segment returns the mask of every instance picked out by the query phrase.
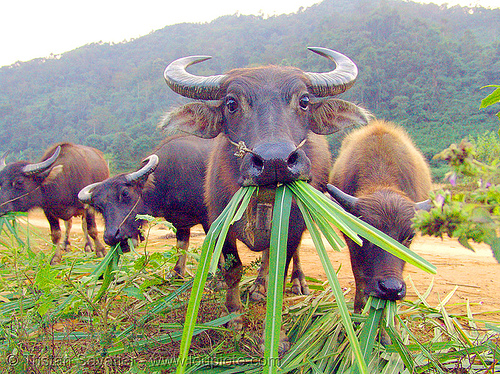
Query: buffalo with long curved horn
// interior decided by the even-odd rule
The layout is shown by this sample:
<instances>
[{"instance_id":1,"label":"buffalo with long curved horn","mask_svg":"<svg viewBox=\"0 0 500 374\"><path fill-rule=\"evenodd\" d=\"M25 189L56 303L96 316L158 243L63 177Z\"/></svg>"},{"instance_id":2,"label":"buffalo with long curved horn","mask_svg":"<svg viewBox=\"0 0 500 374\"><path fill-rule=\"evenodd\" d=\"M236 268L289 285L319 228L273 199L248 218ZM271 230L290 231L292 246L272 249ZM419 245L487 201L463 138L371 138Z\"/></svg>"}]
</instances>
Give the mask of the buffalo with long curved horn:
<instances>
[{"instance_id":1,"label":"buffalo with long curved horn","mask_svg":"<svg viewBox=\"0 0 500 374\"><path fill-rule=\"evenodd\" d=\"M205 194L210 222L214 221L224 209L235 192L242 186L258 186L271 192L278 184L304 180L325 193L331 159L325 135L353 126L366 124L371 116L369 112L353 104L335 97L350 88L357 78L358 70L355 64L347 57L338 52L326 48L312 47L311 51L333 62L336 66L333 70L322 73L305 72L297 68L288 66L268 66L234 69L222 75L202 77L191 74L186 71L189 66L207 60L208 56L192 56L176 60L167 67L164 73L165 81L171 89L181 95L196 100L173 110L165 117L162 127L169 132L179 131L205 138L215 138L215 145L209 159L205 187ZM228 286L226 306L230 313L242 313L243 309L240 296L239 283L243 271L236 244L237 238L254 251L267 251L270 240L270 226L260 227L255 222L266 222L270 224L269 214L273 200L265 201L260 197L251 200L246 214L231 227L222 250L223 254L230 264L225 271L225 278ZM305 224L297 205L293 203L290 218L291 223L287 248L287 268L299 245ZM307 292L304 273L299 268L292 272L298 291ZM242 318L238 317L231 322L233 330L242 329ZM286 350L288 343L283 337L280 350ZM262 289L266 288L263 278Z\"/></svg>"},{"instance_id":2,"label":"buffalo with long curved horn","mask_svg":"<svg viewBox=\"0 0 500 374\"><path fill-rule=\"evenodd\" d=\"M147 178L151 173L153 173L158 164L159 159L157 155L154 154L149 156L141 162L146 164L140 169L134 172L125 175L125 180L128 182L133 182L138 180ZM78 198L82 203L89 204L92 202L92 193L94 189L98 186L102 184L102 182L97 182L84 187L78 194Z\"/></svg>"},{"instance_id":3,"label":"buffalo with long curved horn","mask_svg":"<svg viewBox=\"0 0 500 374\"><path fill-rule=\"evenodd\" d=\"M85 251L91 251L93 246L89 238L93 238L96 255L102 257L105 253L104 247L98 238L98 234L93 210L83 206L76 197L81 188L89 184L106 179L109 175L109 170L101 152L91 147L69 143L60 143L49 148L39 162L31 163L20 161L10 163L0 170L0 215L14 211L21 211L25 212L37 207L41 207L50 223L51 237L55 247L55 253L51 260L52 264L60 262L62 258L61 250L68 250L70 245L69 237L72 217L77 216L83 216L82 225L85 236ZM61 232L59 219L65 221L66 231L64 240L61 244Z\"/></svg>"},{"instance_id":4,"label":"buffalo with long curved horn","mask_svg":"<svg viewBox=\"0 0 500 374\"><path fill-rule=\"evenodd\" d=\"M22 172L27 176L29 176L37 174L45 171L51 167L60 155L61 147L57 146L55 150L51 156L47 159L38 163L30 164L29 164L22 168Z\"/></svg>"},{"instance_id":5,"label":"buffalo with long curved horn","mask_svg":"<svg viewBox=\"0 0 500 374\"><path fill-rule=\"evenodd\" d=\"M177 93L188 98L204 100L217 100L222 98L224 94L223 84L227 79L229 75L217 75L205 77L197 76L189 73L185 70L190 66L212 58L209 56L191 56L176 60L167 67L164 73L164 77L167 83L172 90ZM355 82L358 72L357 66L347 57L340 53L325 48L315 47L309 47L308 49L328 59L336 64L336 68L330 72L322 73L318 73L306 72L312 93L318 97L334 96L342 93L349 89Z\"/></svg>"}]
</instances>

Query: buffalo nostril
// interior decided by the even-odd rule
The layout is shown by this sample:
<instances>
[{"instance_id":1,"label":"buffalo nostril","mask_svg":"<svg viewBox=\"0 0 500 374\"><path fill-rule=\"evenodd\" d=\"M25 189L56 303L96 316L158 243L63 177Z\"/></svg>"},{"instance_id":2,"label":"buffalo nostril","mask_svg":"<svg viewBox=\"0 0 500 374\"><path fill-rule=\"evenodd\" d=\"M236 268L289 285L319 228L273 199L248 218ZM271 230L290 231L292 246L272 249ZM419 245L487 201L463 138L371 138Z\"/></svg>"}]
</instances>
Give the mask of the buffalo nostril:
<instances>
[{"instance_id":1,"label":"buffalo nostril","mask_svg":"<svg viewBox=\"0 0 500 374\"><path fill-rule=\"evenodd\" d=\"M380 298L393 301L402 299L406 293L406 286L404 282L400 280L393 278L388 278L383 280L379 280L378 283L379 295L376 295Z\"/></svg>"},{"instance_id":2,"label":"buffalo nostril","mask_svg":"<svg viewBox=\"0 0 500 374\"><path fill-rule=\"evenodd\" d=\"M256 155L252 155L251 160L251 162L256 169L262 170L264 166L264 161L260 157Z\"/></svg>"},{"instance_id":3,"label":"buffalo nostril","mask_svg":"<svg viewBox=\"0 0 500 374\"><path fill-rule=\"evenodd\" d=\"M287 160L287 164L289 167L293 166L298 162L299 158L299 156L297 152L293 152L288 158Z\"/></svg>"}]
</instances>

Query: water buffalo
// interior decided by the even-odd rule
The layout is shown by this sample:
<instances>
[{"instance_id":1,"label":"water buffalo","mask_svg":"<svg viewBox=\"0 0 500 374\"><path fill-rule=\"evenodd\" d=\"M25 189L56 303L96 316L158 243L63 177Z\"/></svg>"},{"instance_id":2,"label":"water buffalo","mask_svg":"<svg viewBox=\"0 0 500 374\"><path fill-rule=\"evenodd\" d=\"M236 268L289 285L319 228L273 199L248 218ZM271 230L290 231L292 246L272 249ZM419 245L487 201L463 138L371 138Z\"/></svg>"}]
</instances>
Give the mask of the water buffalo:
<instances>
[{"instance_id":1,"label":"water buffalo","mask_svg":"<svg viewBox=\"0 0 500 374\"><path fill-rule=\"evenodd\" d=\"M51 260L51 264L59 263L61 259L61 248L59 244L61 237L59 218L65 221L66 231L62 249L67 251L70 245L69 236L72 223L71 218L78 215L83 216L82 225L85 237L85 251L92 251L92 246L89 236L94 240L96 256L101 257L106 253L104 247L98 238L94 212L84 207L77 197L79 190L89 184L106 179L109 175L108 166L100 151L90 147L68 143L60 143L49 148L38 163L29 163L25 161L19 161L5 165L4 161L0 173L0 215L13 211L19 211L26 212L33 208L38 207L42 208L50 224L51 236L52 241L56 247L55 253Z\"/></svg>"},{"instance_id":2,"label":"water buffalo","mask_svg":"<svg viewBox=\"0 0 500 374\"><path fill-rule=\"evenodd\" d=\"M120 174L104 181L87 186L79 194L80 200L93 206L103 215L106 227L103 240L109 245L121 244L122 250L128 251L127 238L138 240L140 236L140 228L144 221L135 219L137 214L148 214L155 217L163 217L176 227L177 248L185 251L189 248L190 230L193 225L201 224L207 233L209 226L207 210L203 200L203 185L206 169L206 160L214 142L190 136L176 136L165 140L156 150L154 154L144 160L145 165L135 172ZM186 257L181 255L173 271L184 276Z\"/></svg>"},{"instance_id":3,"label":"water buffalo","mask_svg":"<svg viewBox=\"0 0 500 374\"><path fill-rule=\"evenodd\" d=\"M109 246L121 243L121 247L125 252L129 250L127 239L139 240L142 222L136 219L137 214L148 214L155 217L162 217L173 224L176 229L177 248L188 251L191 227L198 224L202 225L206 233L209 227L207 210L204 200L204 185L207 161L214 144L213 140L184 135L167 138L156 150L154 154L145 159L140 169L132 173L124 173L90 185L81 190L78 196L83 203L90 204L103 215L105 222L104 240ZM266 291L266 277L268 270L268 257L266 252L263 257L262 265L257 280L250 290L250 297L255 300L259 300ZM292 277L292 291L296 293L309 293L307 285ZM185 273L186 255L181 255L174 268L174 272L182 277ZM298 273L301 265L297 254L294 258L294 268Z\"/></svg>"},{"instance_id":4,"label":"water buffalo","mask_svg":"<svg viewBox=\"0 0 500 374\"><path fill-rule=\"evenodd\" d=\"M267 189L273 192L277 184L304 180L325 191L330 165L330 155L326 139L322 135L330 134L352 124L366 124L370 116L368 112L351 103L331 97L342 93L352 86L357 76L357 68L352 61L340 53L322 48L309 48L313 51L334 62L337 68L327 73L309 73L293 67L275 66L235 69L226 74L206 77L191 75L185 68L210 58L205 56L195 56L178 59L170 64L165 71L166 82L173 91L186 97L199 100L184 105L170 112L164 120L163 128L169 131L183 131L205 138L216 138L214 148L210 155L205 186L205 197L210 223L220 214L235 192L242 186L260 186L260 191ZM261 230L256 227L256 222L268 222L270 208L266 193L260 193L258 198L252 203L248 214L232 226L223 247L223 257L233 259L225 273L225 279L228 286L226 305L229 312L240 313L243 309L239 290L242 268L236 245L237 238L254 251L268 250L270 230ZM299 245L305 224L298 208L294 203L291 213L286 268ZM242 317L233 321L233 329L238 330L242 329ZM285 350L289 344L284 338L280 350Z\"/></svg>"},{"instance_id":5,"label":"water buffalo","mask_svg":"<svg viewBox=\"0 0 500 374\"><path fill-rule=\"evenodd\" d=\"M411 221L417 209L429 209L428 197L431 187L431 177L429 168L424 158L403 129L393 124L382 121L374 121L367 126L352 132L344 139L337 159L331 171L328 191L344 209L408 247L415 234ZM355 277L356 289L354 306L356 311L361 311L366 301L366 297L370 295L389 300L399 300L405 296L406 288L402 275L405 262L364 239L362 247L345 237L349 248L352 268Z\"/></svg>"}]
</instances>

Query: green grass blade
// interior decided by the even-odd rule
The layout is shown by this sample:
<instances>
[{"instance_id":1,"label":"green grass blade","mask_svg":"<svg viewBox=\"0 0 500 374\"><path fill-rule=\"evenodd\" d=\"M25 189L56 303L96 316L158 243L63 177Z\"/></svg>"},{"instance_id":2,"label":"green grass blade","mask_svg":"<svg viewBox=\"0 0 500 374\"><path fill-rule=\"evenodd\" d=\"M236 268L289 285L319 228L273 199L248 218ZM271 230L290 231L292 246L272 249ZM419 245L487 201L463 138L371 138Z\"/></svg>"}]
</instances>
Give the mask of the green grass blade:
<instances>
[{"instance_id":1,"label":"green grass blade","mask_svg":"<svg viewBox=\"0 0 500 374\"><path fill-rule=\"evenodd\" d=\"M359 337L360 344L363 355L366 362L370 359L379 327L380 320L384 312L384 308L387 302L384 300L373 298L371 304L370 308L370 312L364 324Z\"/></svg>"},{"instance_id":2,"label":"green grass blade","mask_svg":"<svg viewBox=\"0 0 500 374\"><path fill-rule=\"evenodd\" d=\"M292 198L292 193L284 184L276 188L272 222L273 222L271 234L269 256L269 275L266 310L264 366L263 373L276 373L278 364L279 354L278 350L280 341L282 316L284 274L287 252L289 218L290 214Z\"/></svg>"},{"instance_id":3,"label":"green grass blade","mask_svg":"<svg viewBox=\"0 0 500 374\"><path fill-rule=\"evenodd\" d=\"M181 374L185 373L191 342L193 335L204 288L211 264L212 256L217 240L226 236L229 225L225 226L224 223L227 219L232 220L237 207L245 193L244 188L242 188L234 195L229 203L218 218L214 222L211 226L203 243L197 271L193 284L187 310L180 348L176 373ZM214 256L215 267L216 267L220 256ZM222 228L226 229L225 233ZM229 215L232 211L232 216Z\"/></svg>"},{"instance_id":4,"label":"green grass blade","mask_svg":"<svg viewBox=\"0 0 500 374\"><path fill-rule=\"evenodd\" d=\"M298 205L304 218L305 222L316 248L328 280L336 299L340 314L343 320L345 329L359 368L361 373L364 374L368 373L367 366L358 340L356 336L350 316L340 284L338 280L337 275L330 261L326 250L324 246L319 232L313 222L308 211L301 200L297 200Z\"/></svg>"},{"instance_id":5,"label":"green grass blade","mask_svg":"<svg viewBox=\"0 0 500 374\"><path fill-rule=\"evenodd\" d=\"M335 204L320 192L305 182L294 182L288 185L297 197L301 200L312 214L314 216L318 215L322 216L327 220L331 222L339 229L352 239L356 244L362 245L362 241L354 230L345 222L343 218L347 213L341 208ZM324 202L328 201L332 204L326 205Z\"/></svg>"},{"instance_id":6,"label":"green grass blade","mask_svg":"<svg viewBox=\"0 0 500 374\"><path fill-rule=\"evenodd\" d=\"M419 268L427 272L436 274L436 267L420 256L407 248L395 240L379 230L367 224L358 218L345 211L319 191L308 184L304 182L292 182L294 192L297 190L309 190L309 196L327 212L327 217L334 215L341 218L353 231L369 241L390 253ZM309 208L311 203L307 200L303 201Z\"/></svg>"},{"instance_id":7,"label":"green grass blade","mask_svg":"<svg viewBox=\"0 0 500 374\"><path fill-rule=\"evenodd\" d=\"M120 256L119 252L120 244L118 244L110 249L107 255L109 255L109 260L107 261L107 265L103 273L103 281L99 290L97 294L94 299L94 302L98 302L102 298L104 294L107 290L110 284L114 277L114 271L117 269Z\"/></svg>"},{"instance_id":8,"label":"green grass blade","mask_svg":"<svg viewBox=\"0 0 500 374\"><path fill-rule=\"evenodd\" d=\"M257 187L250 187L240 188L235 194L226 208L221 215L225 219L221 220L222 227L219 222L213 222L219 227L220 225L220 230L213 253L211 264L209 272L215 274L222 249L229 228L235 221L239 220L246 209L250 201L250 199L256 188Z\"/></svg>"}]
</instances>

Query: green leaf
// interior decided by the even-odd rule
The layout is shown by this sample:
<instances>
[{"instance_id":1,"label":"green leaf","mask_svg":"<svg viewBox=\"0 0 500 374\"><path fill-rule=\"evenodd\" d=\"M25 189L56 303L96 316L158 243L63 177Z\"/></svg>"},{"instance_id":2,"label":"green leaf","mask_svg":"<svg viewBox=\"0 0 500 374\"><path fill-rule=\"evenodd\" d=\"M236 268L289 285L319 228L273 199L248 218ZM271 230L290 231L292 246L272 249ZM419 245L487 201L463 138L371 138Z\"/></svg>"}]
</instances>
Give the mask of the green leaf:
<instances>
[{"instance_id":1,"label":"green leaf","mask_svg":"<svg viewBox=\"0 0 500 374\"><path fill-rule=\"evenodd\" d=\"M282 315L284 276L284 272L287 254L288 230L292 198L292 193L284 184L276 188L272 222L272 226L269 253L269 277L267 295L265 332L264 373L276 373L278 364L279 354L278 350L280 342Z\"/></svg>"},{"instance_id":2,"label":"green leaf","mask_svg":"<svg viewBox=\"0 0 500 374\"><path fill-rule=\"evenodd\" d=\"M323 244L320 234L312 220L309 212L302 201L297 200L297 203L305 221L307 227L314 243L330 285L335 296L348 338L357 361L358 367L361 373L368 373L368 371L359 342L356 336L342 290L341 286L336 273L329 259L328 254Z\"/></svg>"},{"instance_id":3,"label":"green leaf","mask_svg":"<svg viewBox=\"0 0 500 374\"><path fill-rule=\"evenodd\" d=\"M214 249L218 240L226 237L229 226L224 223L227 221L231 221L234 216L236 209L245 195L251 189L244 187L237 191L221 214L212 224L202 245L201 252L196 275L193 284L186 314L186 318L184 327L182 337L178 360L179 363L176 370L176 374L181 374L185 373L190 346L193 335L204 288L209 271L211 267L212 254L214 254L212 265L216 268L220 254L214 253Z\"/></svg>"},{"instance_id":4,"label":"green leaf","mask_svg":"<svg viewBox=\"0 0 500 374\"><path fill-rule=\"evenodd\" d=\"M381 299L373 298L371 303L370 312L367 319L364 324L359 338L360 344L363 354L365 361L368 362L372 352L377 334L380 320L384 312L384 308L386 304L386 301Z\"/></svg>"},{"instance_id":5,"label":"green leaf","mask_svg":"<svg viewBox=\"0 0 500 374\"><path fill-rule=\"evenodd\" d=\"M480 109L484 108L497 103L500 102L500 86L496 85L486 85L488 86L481 87L481 89L489 87L495 87L496 89L490 94L481 101Z\"/></svg>"},{"instance_id":6,"label":"green leaf","mask_svg":"<svg viewBox=\"0 0 500 374\"><path fill-rule=\"evenodd\" d=\"M134 286L129 286L131 287L124 288L123 291L127 296L135 298L139 300L146 300L143 293L138 287Z\"/></svg>"},{"instance_id":7,"label":"green leaf","mask_svg":"<svg viewBox=\"0 0 500 374\"><path fill-rule=\"evenodd\" d=\"M345 211L319 191L303 181L293 182L290 186L294 192L300 192L296 194L311 211L311 203L320 204L327 219L332 219L332 222L337 225L338 221L342 221L342 226L348 226L350 231L360 235L379 247L413 265L427 272L434 274L436 273L436 267L432 264L403 245L379 230L367 224L360 219ZM311 192L307 196L314 200L307 199L300 191L308 189ZM338 228L345 232L341 226L337 226Z\"/></svg>"}]
</instances>

